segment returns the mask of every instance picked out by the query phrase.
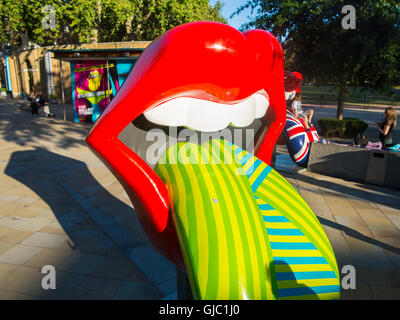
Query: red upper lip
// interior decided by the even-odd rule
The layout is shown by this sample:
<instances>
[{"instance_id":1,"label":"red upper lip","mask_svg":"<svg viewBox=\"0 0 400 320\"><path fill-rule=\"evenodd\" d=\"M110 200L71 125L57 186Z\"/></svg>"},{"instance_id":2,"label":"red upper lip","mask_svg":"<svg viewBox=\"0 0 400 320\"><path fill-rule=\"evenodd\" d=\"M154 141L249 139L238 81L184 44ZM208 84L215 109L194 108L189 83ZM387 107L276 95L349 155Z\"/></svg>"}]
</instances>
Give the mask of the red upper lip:
<instances>
[{"instance_id":1,"label":"red upper lip","mask_svg":"<svg viewBox=\"0 0 400 320\"><path fill-rule=\"evenodd\" d=\"M294 72L286 71L284 72L285 80L284 84L285 86L285 91L290 92L296 90L297 90L300 88L302 81L302 75L298 72Z\"/></svg>"},{"instance_id":2,"label":"red upper lip","mask_svg":"<svg viewBox=\"0 0 400 320\"><path fill-rule=\"evenodd\" d=\"M262 89L268 93L270 100L270 107L266 116L268 131L266 138L262 144L257 155L262 159L269 163L273 147L284 125L286 115L283 82L283 52L277 40L269 33L259 30L250 31L243 34L233 28L223 24L208 22L197 22L176 27L154 42L145 50L121 89L94 126L86 140L89 145L113 172L125 188L133 203L143 225L157 247L168 257L174 259L175 252L171 252L171 242L176 241L173 229L169 229L170 223L168 219L169 206L168 193L162 181L147 164L119 140L118 136L123 129L146 110L174 97L188 96L226 103L242 100Z\"/></svg>"}]
</instances>

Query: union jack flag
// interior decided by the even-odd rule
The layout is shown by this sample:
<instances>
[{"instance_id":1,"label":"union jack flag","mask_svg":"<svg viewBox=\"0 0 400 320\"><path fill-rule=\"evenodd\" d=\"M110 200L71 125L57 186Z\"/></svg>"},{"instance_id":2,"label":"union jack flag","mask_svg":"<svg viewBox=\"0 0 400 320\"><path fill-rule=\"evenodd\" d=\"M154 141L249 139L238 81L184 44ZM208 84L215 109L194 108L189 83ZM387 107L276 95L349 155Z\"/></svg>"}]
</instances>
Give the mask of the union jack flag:
<instances>
[{"instance_id":1,"label":"union jack flag","mask_svg":"<svg viewBox=\"0 0 400 320\"><path fill-rule=\"evenodd\" d=\"M297 164L301 166L305 166L307 162L310 148L310 138L314 141L314 136L312 131L307 132L301 121L295 118L293 114L289 111L287 111L287 118L285 127L286 135L286 144L290 155L293 161ZM314 127L316 138L318 135ZM312 135L309 138L309 133Z\"/></svg>"}]
</instances>

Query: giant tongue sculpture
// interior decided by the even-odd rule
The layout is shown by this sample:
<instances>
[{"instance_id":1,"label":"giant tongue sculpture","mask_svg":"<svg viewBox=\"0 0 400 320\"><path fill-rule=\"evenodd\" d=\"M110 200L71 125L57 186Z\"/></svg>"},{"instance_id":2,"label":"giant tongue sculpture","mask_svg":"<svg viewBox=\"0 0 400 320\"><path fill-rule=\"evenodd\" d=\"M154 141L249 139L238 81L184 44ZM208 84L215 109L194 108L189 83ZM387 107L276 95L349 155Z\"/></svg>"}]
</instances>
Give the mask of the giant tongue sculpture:
<instances>
[{"instance_id":1,"label":"giant tongue sculpture","mask_svg":"<svg viewBox=\"0 0 400 320\"><path fill-rule=\"evenodd\" d=\"M270 166L272 151L285 124L286 113L282 48L275 37L266 31L254 30L242 33L224 24L209 22L195 22L176 27L154 41L141 56L122 88L94 126L86 139L87 143L120 181L130 198L141 223L156 249L187 273L194 297L198 299L236 299L339 298L337 263L329 241L314 214L294 188ZM137 153L126 146L119 138L121 131L129 124L142 115L149 121L161 126L185 126L204 131L221 130L225 125L245 126L255 119L262 119L263 125L255 141L255 156L223 139L210 140L201 145L184 142L170 146L153 170Z\"/></svg>"}]
</instances>

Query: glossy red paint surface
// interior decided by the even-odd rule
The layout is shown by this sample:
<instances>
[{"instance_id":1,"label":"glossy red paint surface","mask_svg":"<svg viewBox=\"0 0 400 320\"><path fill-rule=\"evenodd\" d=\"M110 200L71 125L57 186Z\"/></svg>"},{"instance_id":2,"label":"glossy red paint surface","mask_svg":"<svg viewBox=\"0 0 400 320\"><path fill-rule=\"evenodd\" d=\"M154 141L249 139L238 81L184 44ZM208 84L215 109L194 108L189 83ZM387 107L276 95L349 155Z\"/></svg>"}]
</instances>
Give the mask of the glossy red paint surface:
<instances>
[{"instance_id":1,"label":"glossy red paint surface","mask_svg":"<svg viewBox=\"0 0 400 320\"><path fill-rule=\"evenodd\" d=\"M297 72L285 71L284 73L285 91L288 92L296 91L296 93L300 92L303 78L301 74L302 73Z\"/></svg>"},{"instance_id":2,"label":"glossy red paint surface","mask_svg":"<svg viewBox=\"0 0 400 320\"><path fill-rule=\"evenodd\" d=\"M286 104L284 90L284 56L282 48L277 39L271 33L261 30L252 30L243 33L247 39L250 49L255 56L256 64L256 68L254 74L260 73L263 75L261 84L269 96L270 102L270 106L264 118L265 123L268 127L268 131L260 147L256 152L256 156L263 161L270 165L272 156L273 149L281 133L286 121Z\"/></svg>"},{"instance_id":3,"label":"glossy red paint surface","mask_svg":"<svg viewBox=\"0 0 400 320\"><path fill-rule=\"evenodd\" d=\"M301 73L297 72L293 72L294 76L299 80L299 83L296 89L296 93L300 93L301 92L301 88L303 77Z\"/></svg>"},{"instance_id":4,"label":"glossy red paint surface","mask_svg":"<svg viewBox=\"0 0 400 320\"><path fill-rule=\"evenodd\" d=\"M171 219L168 192L165 185L145 161L121 142L118 137L122 130L145 111L173 98L184 96L224 103L227 108L233 108L236 103L263 89L269 94L270 106L264 120L269 128L267 134L256 155L265 162L270 163L273 148L285 124L286 116L286 107L284 93L283 51L276 38L266 31L255 30L242 33L227 25L211 22L197 22L183 25L172 29L152 43L143 53L121 89L106 110L97 121L86 139L87 143L118 179L130 197L140 221L155 247L164 255L179 266L183 266L178 240Z\"/></svg>"}]
</instances>

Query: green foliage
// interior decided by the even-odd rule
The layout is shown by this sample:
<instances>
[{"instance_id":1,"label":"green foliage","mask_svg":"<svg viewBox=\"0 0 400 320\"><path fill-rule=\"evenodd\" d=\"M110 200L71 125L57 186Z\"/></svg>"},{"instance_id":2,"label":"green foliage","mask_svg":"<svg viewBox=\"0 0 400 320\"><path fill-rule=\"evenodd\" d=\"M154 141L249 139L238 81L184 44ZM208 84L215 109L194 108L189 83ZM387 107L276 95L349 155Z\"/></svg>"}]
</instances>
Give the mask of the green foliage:
<instances>
[{"instance_id":1,"label":"green foliage","mask_svg":"<svg viewBox=\"0 0 400 320\"><path fill-rule=\"evenodd\" d=\"M220 13L223 5L219 2L212 7L207 0L0 0L0 43L9 43L13 46L18 46L22 43L22 39L25 35L33 42L40 45L66 44L134 40L152 40L171 28L183 23L204 20L226 22ZM43 29L42 22L47 13L42 11L46 5L52 5L56 13L56 24L54 29Z\"/></svg>"},{"instance_id":2,"label":"green foliage","mask_svg":"<svg viewBox=\"0 0 400 320\"><path fill-rule=\"evenodd\" d=\"M368 126L368 124L364 121L359 119L349 118L344 118L343 121L345 124L345 129L344 136L346 137L350 137L354 138L358 133L362 134L367 130Z\"/></svg>"},{"instance_id":3,"label":"green foliage","mask_svg":"<svg viewBox=\"0 0 400 320\"><path fill-rule=\"evenodd\" d=\"M307 80L316 80L317 84L331 84L337 86L339 92L346 93L346 86L363 87L384 92L390 92L392 86L400 84L400 0L310 0L306 1L288 0L279 1L275 0L248 0L245 5L238 9L237 13L246 8L251 8L255 16L248 24L244 25L242 29L257 28L269 30L283 41L283 45L285 52L287 69L301 72ZM344 5L353 5L356 10L356 30L350 29L346 30L342 28L342 20L345 15L341 13ZM338 104L344 106L339 98Z\"/></svg>"},{"instance_id":4,"label":"green foliage","mask_svg":"<svg viewBox=\"0 0 400 320\"><path fill-rule=\"evenodd\" d=\"M0 42L4 43L8 43L12 44L18 37L18 31L22 29L24 25L23 18L23 7L20 1L6 0L0 0Z\"/></svg>"},{"instance_id":5,"label":"green foliage","mask_svg":"<svg viewBox=\"0 0 400 320\"><path fill-rule=\"evenodd\" d=\"M326 118L324 118L317 121L319 125L321 130L322 136L326 137L339 136L343 136L345 132L346 127L344 121L343 121L336 119Z\"/></svg>"},{"instance_id":6,"label":"green foliage","mask_svg":"<svg viewBox=\"0 0 400 320\"><path fill-rule=\"evenodd\" d=\"M331 118L324 118L317 121L319 125L321 130L322 136L327 137L334 137L332 136L341 137L355 137L359 133L363 134L366 130L368 128L368 124L364 121L359 119L353 118L346 118L342 120L335 119Z\"/></svg>"},{"instance_id":7,"label":"green foliage","mask_svg":"<svg viewBox=\"0 0 400 320\"><path fill-rule=\"evenodd\" d=\"M142 4L139 11L139 18L132 21L132 33L135 39L144 40L154 39L168 30L174 27L188 22L209 20L226 23L225 19L221 16L220 11L222 8L222 4L218 1L214 7L210 5L208 0L141 0Z\"/></svg>"},{"instance_id":8,"label":"green foliage","mask_svg":"<svg viewBox=\"0 0 400 320\"><path fill-rule=\"evenodd\" d=\"M29 38L35 43L43 45L51 45L55 43L59 44L70 43L89 43L92 37L92 31L96 25L96 9L97 0L74 0L66 1L60 0L46 1L24 0L25 5L24 14L24 19L26 19L26 26ZM46 5L53 5L56 11L56 29L43 29L42 20L46 14L42 12L42 8Z\"/></svg>"}]
</instances>

